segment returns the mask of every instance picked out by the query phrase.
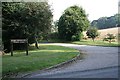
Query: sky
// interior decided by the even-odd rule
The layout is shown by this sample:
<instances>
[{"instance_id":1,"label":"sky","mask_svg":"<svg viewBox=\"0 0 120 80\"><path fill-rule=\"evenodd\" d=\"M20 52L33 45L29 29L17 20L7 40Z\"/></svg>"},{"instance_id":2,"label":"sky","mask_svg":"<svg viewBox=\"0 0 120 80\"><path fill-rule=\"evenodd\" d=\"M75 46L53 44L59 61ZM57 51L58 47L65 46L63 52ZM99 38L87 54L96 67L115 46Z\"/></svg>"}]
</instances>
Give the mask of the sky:
<instances>
[{"instance_id":1,"label":"sky","mask_svg":"<svg viewBox=\"0 0 120 80\"><path fill-rule=\"evenodd\" d=\"M88 19L91 21L96 20L101 17L107 17L112 16L117 13L118 13L118 0L48 0L49 4L50 4L52 9L53 9L53 19L54 21L59 20L60 17L66 8L71 7L69 6L77 5L83 8L86 12L87 15L88 13Z\"/></svg>"}]
</instances>

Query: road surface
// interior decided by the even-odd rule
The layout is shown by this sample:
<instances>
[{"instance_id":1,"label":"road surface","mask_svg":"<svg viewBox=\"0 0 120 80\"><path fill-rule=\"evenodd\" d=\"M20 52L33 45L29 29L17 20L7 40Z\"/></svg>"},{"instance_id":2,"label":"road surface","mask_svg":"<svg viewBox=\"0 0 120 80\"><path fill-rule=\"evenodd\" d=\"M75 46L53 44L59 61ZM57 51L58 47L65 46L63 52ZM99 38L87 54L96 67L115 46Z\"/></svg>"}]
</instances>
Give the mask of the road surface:
<instances>
[{"instance_id":1,"label":"road surface","mask_svg":"<svg viewBox=\"0 0 120 80\"><path fill-rule=\"evenodd\" d=\"M67 47L74 48L81 51L83 53L84 57L84 59L80 60L75 61L77 62L72 63L67 66L62 66L64 67L57 68L47 71L42 72L42 73L37 72L27 76L25 77L30 78L118 78L118 47L105 47L95 46L79 45L72 44L58 43L49 43L49 45L56 45L63 46ZM46 45L48 45L47 43Z\"/></svg>"}]
</instances>

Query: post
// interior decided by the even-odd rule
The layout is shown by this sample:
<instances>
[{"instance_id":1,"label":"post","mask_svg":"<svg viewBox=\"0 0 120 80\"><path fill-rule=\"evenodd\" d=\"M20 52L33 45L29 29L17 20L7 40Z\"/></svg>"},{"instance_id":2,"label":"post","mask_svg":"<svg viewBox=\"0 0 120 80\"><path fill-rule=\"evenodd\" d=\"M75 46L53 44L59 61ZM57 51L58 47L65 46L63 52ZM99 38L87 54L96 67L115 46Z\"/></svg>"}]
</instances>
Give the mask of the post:
<instances>
[{"instance_id":1,"label":"post","mask_svg":"<svg viewBox=\"0 0 120 80\"><path fill-rule=\"evenodd\" d=\"M26 55L28 55L28 40L26 43Z\"/></svg>"},{"instance_id":2,"label":"post","mask_svg":"<svg viewBox=\"0 0 120 80\"><path fill-rule=\"evenodd\" d=\"M13 56L13 43L11 41L11 56Z\"/></svg>"}]
</instances>

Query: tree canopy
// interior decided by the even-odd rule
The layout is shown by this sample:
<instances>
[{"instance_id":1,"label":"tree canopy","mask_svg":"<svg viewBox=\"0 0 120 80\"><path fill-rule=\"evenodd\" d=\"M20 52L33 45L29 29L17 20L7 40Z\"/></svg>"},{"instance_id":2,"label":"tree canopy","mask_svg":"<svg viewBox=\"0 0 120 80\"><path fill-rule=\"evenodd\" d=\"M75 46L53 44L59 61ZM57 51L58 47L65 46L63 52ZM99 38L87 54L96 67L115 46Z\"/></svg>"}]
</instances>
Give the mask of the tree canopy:
<instances>
[{"instance_id":1,"label":"tree canopy","mask_svg":"<svg viewBox=\"0 0 120 80\"><path fill-rule=\"evenodd\" d=\"M96 27L89 27L89 28L86 33L88 37L88 38L92 38L93 42L95 38L99 35L98 30Z\"/></svg>"},{"instance_id":2,"label":"tree canopy","mask_svg":"<svg viewBox=\"0 0 120 80\"><path fill-rule=\"evenodd\" d=\"M37 39L39 36L43 36L43 34L48 34L46 33L50 32L51 28L52 17L52 13L50 9L50 7L47 2L38 2L40 3L34 2L26 2L28 3L20 2L3 2L2 5L2 26L3 32L2 36L4 47L5 49L9 49L10 47L10 39L28 38L27 39L29 40L29 44L34 43L34 42L37 43Z\"/></svg>"},{"instance_id":3,"label":"tree canopy","mask_svg":"<svg viewBox=\"0 0 120 80\"><path fill-rule=\"evenodd\" d=\"M85 12L86 11L82 9L84 8L79 7L75 5L76 6L72 6L66 9L60 18L58 22L58 31L60 39L67 40L67 41L71 41L72 36L79 36L79 35L82 31L86 30L86 29L89 25L89 20L88 22L87 16Z\"/></svg>"},{"instance_id":4,"label":"tree canopy","mask_svg":"<svg viewBox=\"0 0 120 80\"><path fill-rule=\"evenodd\" d=\"M116 14L116 15L108 17L102 17L97 20L93 20L91 23L91 26L95 26L99 29L103 29L117 27L118 26L119 28L120 24L120 14Z\"/></svg>"}]
</instances>

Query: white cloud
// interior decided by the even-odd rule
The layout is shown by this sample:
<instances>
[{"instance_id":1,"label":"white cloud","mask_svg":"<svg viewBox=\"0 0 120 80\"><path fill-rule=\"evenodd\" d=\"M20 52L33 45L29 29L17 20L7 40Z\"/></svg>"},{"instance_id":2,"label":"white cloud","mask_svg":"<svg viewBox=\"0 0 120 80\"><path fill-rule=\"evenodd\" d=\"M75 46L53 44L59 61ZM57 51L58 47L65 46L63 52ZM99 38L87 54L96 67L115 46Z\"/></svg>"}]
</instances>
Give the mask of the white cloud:
<instances>
[{"instance_id":1,"label":"white cloud","mask_svg":"<svg viewBox=\"0 0 120 80\"><path fill-rule=\"evenodd\" d=\"M58 20L62 13L62 11L63 13L65 9L73 5L78 5L84 8L82 9L85 9L86 13L89 14L89 17L88 17L90 21L97 19L100 17L109 16L111 16L117 13L118 13L118 0L48 0L51 5L52 3L53 12L54 10L53 16L54 14L54 20Z\"/></svg>"}]
</instances>

